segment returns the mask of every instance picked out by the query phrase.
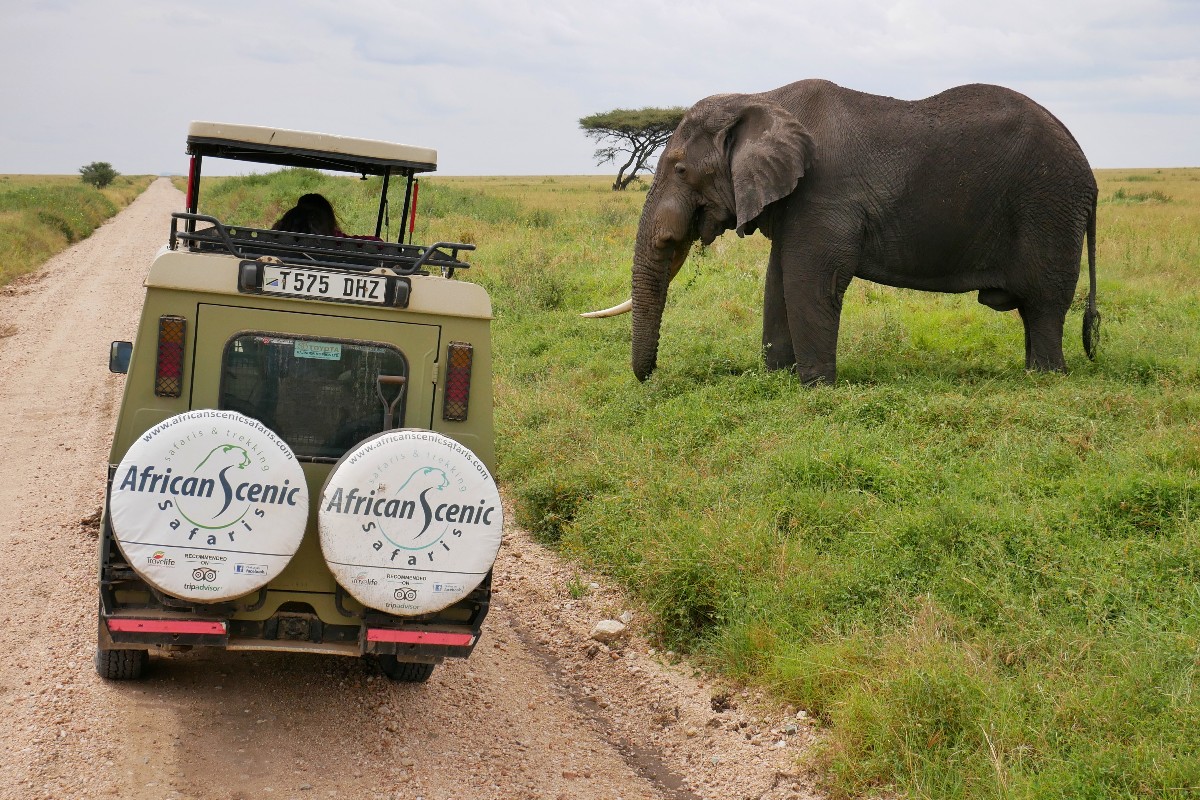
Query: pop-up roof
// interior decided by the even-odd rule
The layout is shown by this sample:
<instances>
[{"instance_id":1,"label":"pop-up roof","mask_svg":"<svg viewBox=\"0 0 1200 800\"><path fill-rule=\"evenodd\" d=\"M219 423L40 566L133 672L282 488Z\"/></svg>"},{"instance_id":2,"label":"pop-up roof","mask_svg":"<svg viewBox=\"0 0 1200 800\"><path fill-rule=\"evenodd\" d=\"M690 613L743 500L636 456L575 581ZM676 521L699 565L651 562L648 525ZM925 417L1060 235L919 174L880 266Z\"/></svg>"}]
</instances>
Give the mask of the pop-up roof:
<instances>
[{"instance_id":1,"label":"pop-up roof","mask_svg":"<svg viewBox=\"0 0 1200 800\"><path fill-rule=\"evenodd\" d=\"M408 145L310 132L257 126L197 121L190 123L187 140L187 152L191 155L208 156L290 166L380 175L436 171L437 150Z\"/></svg>"}]
</instances>

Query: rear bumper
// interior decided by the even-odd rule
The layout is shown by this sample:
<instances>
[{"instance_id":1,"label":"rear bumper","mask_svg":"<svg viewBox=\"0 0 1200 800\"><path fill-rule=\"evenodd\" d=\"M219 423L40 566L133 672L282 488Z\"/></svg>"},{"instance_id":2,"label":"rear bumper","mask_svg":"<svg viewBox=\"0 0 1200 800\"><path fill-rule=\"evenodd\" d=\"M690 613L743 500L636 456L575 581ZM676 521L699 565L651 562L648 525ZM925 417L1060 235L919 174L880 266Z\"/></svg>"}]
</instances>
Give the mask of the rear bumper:
<instances>
[{"instance_id":1,"label":"rear bumper","mask_svg":"<svg viewBox=\"0 0 1200 800\"><path fill-rule=\"evenodd\" d=\"M102 649L130 649L211 647L229 650L319 653L350 656L377 654L395 655L400 661L437 662L445 658L464 658L469 656L479 638L479 631L468 626L393 624L386 627L323 625L312 615L286 615L282 620L273 618L261 623L247 623L236 620L204 619L176 615L160 616L143 613L106 613L101 609L98 622L98 641Z\"/></svg>"},{"instance_id":2,"label":"rear bumper","mask_svg":"<svg viewBox=\"0 0 1200 800\"><path fill-rule=\"evenodd\" d=\"M389 655L403 662L437 663L446 658L468 658L478 641L491 601L491 573L463 600L443 611L416 617L402 617L346 604L347 597L329 575L334 592L277 591L268 585L255 596L238 601L208 605L172 598L148 586L130 567L115 544L108 513L104 511L99 546L98 644L102 650L206 647L234 650L315 653L350 656Z\"/></svg>"}]
</instances>

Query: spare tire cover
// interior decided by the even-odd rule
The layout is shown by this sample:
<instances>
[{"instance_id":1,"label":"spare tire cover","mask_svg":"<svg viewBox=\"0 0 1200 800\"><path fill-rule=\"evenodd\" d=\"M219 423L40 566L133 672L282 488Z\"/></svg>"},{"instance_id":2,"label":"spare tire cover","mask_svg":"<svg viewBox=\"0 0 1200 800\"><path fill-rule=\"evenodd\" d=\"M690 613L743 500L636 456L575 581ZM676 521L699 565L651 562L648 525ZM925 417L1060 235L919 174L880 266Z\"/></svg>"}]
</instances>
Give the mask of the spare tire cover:
<instances>
[{"instance_id":1,"label":"spare tire cover","mask_svg":"<svg viewBox=\"0 0 1200 800\"><path fill-rule=\"evenodd\" d=\"M364 606L396 615L409 616L439 611L463 599L484 580L494 561L502 538L503 512L497 487L487 468L469 448L438 433L421 429L402 429L382 433L363 442L338 462L322 489L318 513L320 540L325 560L340 585Z\"/></svg>"},{"instance_id":2,"label":"spare tire cover","mask_svg":"<svg viewBox=\"0 0 1200 800\"><path fill-rule=\"evenodd\" d=\"M308 517L309 497L304 472L288 445L262 423L233 411L195 410L171 417L138 438L121 461L113 478L109 502L110 518L117 543L128 562L146 582L173 597L209 603L241 597L264 586L286 567L302 541Z\"/></svg>"}]
</instances>

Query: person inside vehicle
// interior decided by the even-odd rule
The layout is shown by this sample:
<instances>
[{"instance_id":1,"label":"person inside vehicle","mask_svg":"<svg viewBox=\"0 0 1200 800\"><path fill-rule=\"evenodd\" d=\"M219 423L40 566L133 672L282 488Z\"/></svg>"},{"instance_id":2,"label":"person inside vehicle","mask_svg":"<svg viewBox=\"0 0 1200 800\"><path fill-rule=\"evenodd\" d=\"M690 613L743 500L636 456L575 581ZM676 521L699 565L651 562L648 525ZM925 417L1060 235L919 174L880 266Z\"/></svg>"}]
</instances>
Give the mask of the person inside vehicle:
<instances>
[{"instance_id":1,"label":"person inside vehicle","mask_svg":"<svg viewBox=\"0 0 1200 800\"><path fill-rule=\"evenodd\" d=\"M272 230L378 241L383 241L375 236L356 236L345 233L341 228L335 211L329 200L319 193L309 193L301 196L294 207L290 209L272 226Z\"/></svg>"},{"instance_id":2,"label":"person inside vehicle","mask_svg":"<svg viewBox=\"0 0 1200 800\"><path fill-rule=\"evenodd\" d=\"M334 236L345 236L338 224L335 212L330 202L322 195L315 193L310 193L301 196L294 207L285 212L272 227L273 230L308 234Z\"/></svg>"}]
</instances>

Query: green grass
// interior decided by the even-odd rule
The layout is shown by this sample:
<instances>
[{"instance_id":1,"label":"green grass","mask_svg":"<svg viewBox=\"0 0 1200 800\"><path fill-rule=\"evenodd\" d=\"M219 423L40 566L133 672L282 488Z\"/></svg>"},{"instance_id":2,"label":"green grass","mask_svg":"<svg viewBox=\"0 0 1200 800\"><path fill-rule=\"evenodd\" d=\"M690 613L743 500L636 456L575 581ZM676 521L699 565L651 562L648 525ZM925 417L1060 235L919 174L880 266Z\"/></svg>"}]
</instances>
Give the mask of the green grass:
<instances>
[{"instance_id":1,"label":"green grass","mask_svg":"<svg viewBox=\"0 0 1200 800\"><path fill-rule=\"evenodd\" d=\"M631 249L644 192L611 193L608 178L431 178L424 183L417 241L464 240L479 244L467 277L486 286L493 297L499 474L522 523L570 557L623 583L645 603L662 643L811 711L826 731L813 762L832 797L886 793L935 798L1090 798L1183 797L1200 795L1200 424L1200 170L1101 171L1098 264L1103 337L1097 362L1085 359L1079 336L1086 278L1067 321L1068 375L1025 374L1020 319L978 306L973 297L926 294L855 282L845 298L837 385L812 389L762 368L759 353L763 274L769 242L725 236L691 258L670 289L657 373L640 385L629 370L629 318L586 320L577 313L627 298ZM1151 181L1164 199L1131 202L1128 183ZM320 178L345 215L355 201L336 179ZM268 218L279 205L243 198Z\"/></svg>"},{"instance_id":2,"label":"green grass","mask_svg":"<svg viewBox=\"0 0 1200 800\"><path fill-rule=\"evenodd\" d=\"M1105 202L1114 203L1168 203L1172 201L1172 198L1160 191L1155 190L1148 192L1128 192L1123 188L1118 188L1115 192L1106 199Z\"/></svg>"},{"instance_id":3,"label":"green grass","mask_svg":"<svg viewBox=\"0 0 1200 800\"><path fill-rule=\"evenodd\" d=\"M75 242L86 238L103 222L129 203L149 185L151 178L147 176L121 176L103 191L82 183L77 176L39 176L1 175L0 180L0 287L19 276L33 271L50 257Z\"/></svg>"}]
</instances>

